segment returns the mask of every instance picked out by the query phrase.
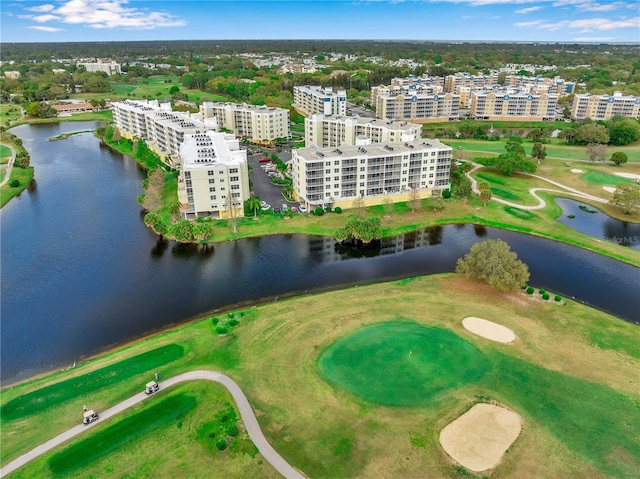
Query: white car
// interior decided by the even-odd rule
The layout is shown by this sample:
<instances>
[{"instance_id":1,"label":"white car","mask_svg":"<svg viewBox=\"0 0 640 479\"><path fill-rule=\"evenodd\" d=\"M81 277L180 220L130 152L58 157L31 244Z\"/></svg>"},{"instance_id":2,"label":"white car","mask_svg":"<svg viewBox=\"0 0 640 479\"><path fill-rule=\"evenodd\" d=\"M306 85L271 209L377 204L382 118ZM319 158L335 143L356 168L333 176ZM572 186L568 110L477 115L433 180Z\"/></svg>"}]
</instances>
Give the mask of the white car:
<instances>
[{"instance_id":1,"label":"white car","mask_svg":"<svg viewBox=\"0 0 640 479\"><path fill-rule=\"evenodd\" d=\"M298 206L298 211L302 213L306 213L307 210L305 206L301 205Z\"/></svg>"},{"instance_id":2,"label":"white car","mask_svg":"<svg viewBox=\"0 0 640 479\"><path fill-rule=\"evenodd\" d=\"M265 201L263 199L260 203L261 207L263 207L269 204Z\"/></svg>"},{"instance_id":3,"label":"white car","mask_svg":"<svg viewBox=\"0 0 640 479\"><path fill-rule=\"evenodd\" d=\"M284 203L282 205L282 209L285 210L289 209L289 208L288 204Z\"/></svg>"},{"instance_id":4,"label":"white car","mask_svg":"<svg viewBox=\"0 0 640 479\"><path fill-rule=\"evenodd\" d=\"M267 204L265 204L261 206L261 210L266 211L270 209L271 209L271 205Z\"/></svg>"}]
</instances>

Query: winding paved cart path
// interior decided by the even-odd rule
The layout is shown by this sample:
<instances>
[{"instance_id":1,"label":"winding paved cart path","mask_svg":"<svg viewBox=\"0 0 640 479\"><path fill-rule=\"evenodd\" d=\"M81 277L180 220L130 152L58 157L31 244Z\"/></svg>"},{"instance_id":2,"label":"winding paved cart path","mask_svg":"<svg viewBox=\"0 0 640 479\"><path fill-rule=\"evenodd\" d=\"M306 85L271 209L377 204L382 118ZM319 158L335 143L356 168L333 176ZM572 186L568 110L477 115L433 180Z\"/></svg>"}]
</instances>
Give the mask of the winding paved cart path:
<instances>
[{"instance_id":1,"label":"winding paved cart path","mask_svg":"<svg viewBox=\"0 0 640 479\"><path fill-rule=\"evenodd\" d=\"M279 472L287 479L305 479L304 475L291 466L269 443L261 430L255 415L246 397L237 383L227 376L213 371L197 370L178 375L161 382L161 387L166 388L182 382L197 380L207 380L219 383L228 389L236 403L249 436L265 459ZM90 429L130 407L152 396L148 396L143 392L141 392L105 411L99 411L99 420L86 426L79 424L30 451L7 464L0 471L0 477L3 477L16 469L74 437Z\"/></svg>"}]
</instances>

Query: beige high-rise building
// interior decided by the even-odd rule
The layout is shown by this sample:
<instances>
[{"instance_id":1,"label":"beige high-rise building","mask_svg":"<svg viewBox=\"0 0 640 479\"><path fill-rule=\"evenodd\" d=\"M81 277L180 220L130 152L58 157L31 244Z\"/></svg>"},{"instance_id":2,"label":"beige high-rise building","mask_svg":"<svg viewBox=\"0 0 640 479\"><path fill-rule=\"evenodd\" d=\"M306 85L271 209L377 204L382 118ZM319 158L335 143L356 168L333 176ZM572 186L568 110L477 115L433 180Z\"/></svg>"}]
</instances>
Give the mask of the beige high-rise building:
<instances>
[{"instance_id":1,"label":"beige high-rise building","mask_svg":"<svg viewBox=\"0 0 640 479\"><path fill-rule=\"evenodd\" d=\"M312 115L305 119L305 146L332 147L338 147L344 145L356 145L361 146L375 143L412 141L422 137L422 125L401 121L384 120L359 117L352 117L329 115Z\"/></svg>"},{"instance_id":2,"label":"beige high-rise building","mask_svg":"<svg viewBox=\"0 0 640 479\"><path fill-rule=\"evenodd\" d=\"M290 137L290 117L289 110L281 108L243 104L216 102L203 102L200 106L200 111L205 119L216 117L219 127L232 131L236 136L247 138L253 142L269 142L277 139Z\"/></svg>"},{"instance_id":3,"label":"beige high-rise building","mask_svg":"<svg viewBox=\"0 0 640 479\"><path fill-rule=\"evenodd\" d=\"M168 164L172 166L178 166L180 146L184 139L184 135L203 133L215 128L195 118L188 113L176 112L171 111L171 106L167 103L161 104L156 100L126 100L124 101L111 103L114 122L123 137L128 138L141 138L146 142L150 149L156 153Z\"/></svg>"},{"instance_id":4,"label":"beige high-rise building","mask_svg":"<svg viewBox=\"0 0 640 479\"><path fill-rule=\"evenodd\" d=\"M218 218L240 217L244 216L244 203L250 196L246 150L240 148L239 141L231 134L210 131L200 134L186 135L180 148L181 168L178 180L178 197L180 204L180 213L183 218L192 219L202 216Z\"/></svg>"},{"instance_id":5,"label":"beige high-rise building","mask_svg":"<svg viewBox=\"0 0 640 479\"><path fill-rule=\"evenodd\" d=\"M578 120L583 120L589 118L593 120L608 120L615 115L620 115L631 118L640 118L640 97L629 95L625 96L620 92L614 92L614 95L601 95L579 94L575 95L571 111L572 117Z\"/></svg>"},{"instance_id":6,"label":"beige high-rise building","mask_svg":"<svg viewBox=\"0 0 640 479\"><path fill-rule=\"evenodd\" d=\"M459 108L460 104L459 95L451 93L422 93L410 90L397 95L392 93L386 94L378 94L375 105L377 118L409 121L419 123L423 123L443 121L454 121L459 119Z\"/></svg>"},{"instance_id":7,"label":"beige high-rise building","mask_svg":"<svg viewBox=\"0 0 640 479\"><path fill-rule=\"evenodd\" d=\"M558 97L552 94L535 94L501 89L492 91L476 90L471 93L471 109L470 114L472 118L483 120L549 121L555 119Z\"/></svg>"},{"instance_id":8,"label":"beige high-rise building","mask_svg":"<svg viewBox=\"0 0 640 479\"><path fill-rule=\"evenodd\" d=\"M314 114L335 115L346 115L346 90L342 89L334 91L332 87L327 87L304 85L306 86L294 86L293 90L294 98L293 106L301 113L306 116Z\"/></svg>"},{"instance_id":9,"label":"beige high-rise building","mask_svg":"<svg viewBox=\"0 0 640 479\"><path fill-rule=\"evenodd\" d=\"M97 62L80 62L75 65L78 66L83 66L87 72L105 72L108 76L121 73L121 67L119 63L113 62L105 62L99 61Z\"/></svg>"},{"instance_id":10,"label":"beige high-rise building","mask_svg":"<svg viewBox=\"0 0 640 479\"><path fill-rule=\"evenodd\" d=\"M290 164L295 192L300 202L309 208L328 205L350 208L356 198L362 198L366 205L382 204L389 197L393 202L410 200L413 189L419 198L428 197L450 187L449 179L452 156L452 148L437 140L425 139L418 139L401 143L382 143L363 146L343 146L339 148L320 148L313 146L293 150L292 159Z\"/></svg>"}]
</instances>

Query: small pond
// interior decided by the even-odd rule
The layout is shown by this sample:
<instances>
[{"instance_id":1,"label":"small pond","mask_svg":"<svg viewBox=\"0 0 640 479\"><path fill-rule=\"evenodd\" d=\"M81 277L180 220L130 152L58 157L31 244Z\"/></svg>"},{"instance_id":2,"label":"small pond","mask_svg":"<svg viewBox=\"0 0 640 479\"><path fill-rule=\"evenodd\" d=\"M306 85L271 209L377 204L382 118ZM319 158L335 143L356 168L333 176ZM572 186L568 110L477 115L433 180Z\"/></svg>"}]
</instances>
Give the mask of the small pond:
<instances>
[{"instance_id":1,"label":"small pond","mask_svg":"<svg viewBox=\"0 0 640 479\"><path fill-rule=\"evenodd\" d=\"M579 232L602 240L616 243L636 250L640 250L640 224L624 222L613 218L605 214L593 207L579 201L563 198L558 198L555 200L561 207L564 213L557 221Z\"/></svg>"}]
</instances>

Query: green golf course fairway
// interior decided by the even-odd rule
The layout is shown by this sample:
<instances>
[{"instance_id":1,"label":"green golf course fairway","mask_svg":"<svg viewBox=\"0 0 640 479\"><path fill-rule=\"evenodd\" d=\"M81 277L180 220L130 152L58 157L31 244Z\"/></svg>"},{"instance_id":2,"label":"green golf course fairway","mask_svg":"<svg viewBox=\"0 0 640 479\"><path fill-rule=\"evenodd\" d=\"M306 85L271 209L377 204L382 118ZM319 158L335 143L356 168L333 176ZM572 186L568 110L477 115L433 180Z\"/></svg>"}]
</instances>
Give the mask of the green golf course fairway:
<instances>
[{"instance_id":1,"label":"green golf course fairway","mask_svg":"<svg viewBox=\"0 0 640 479\"><path fill-rule=\"evenodd\" d=\"M479 350L463 339L450 331L407 322L389 322L363 328L337 341L324 352L319 361L321 373L329 382L344 388L353 394L374 402L394 406L418 406L428 404L433 396L442 391L469 384L481 379L487 368L487 360Z\"/></svg>"}]
</instances>

